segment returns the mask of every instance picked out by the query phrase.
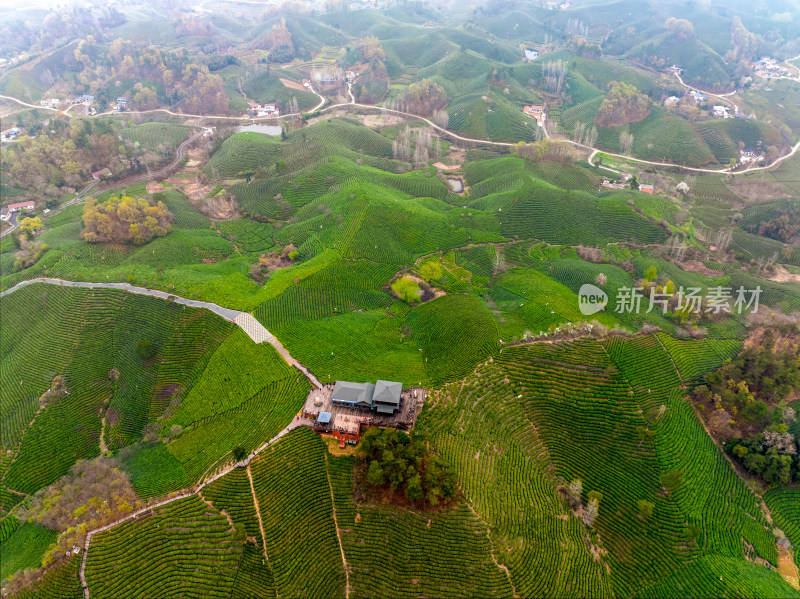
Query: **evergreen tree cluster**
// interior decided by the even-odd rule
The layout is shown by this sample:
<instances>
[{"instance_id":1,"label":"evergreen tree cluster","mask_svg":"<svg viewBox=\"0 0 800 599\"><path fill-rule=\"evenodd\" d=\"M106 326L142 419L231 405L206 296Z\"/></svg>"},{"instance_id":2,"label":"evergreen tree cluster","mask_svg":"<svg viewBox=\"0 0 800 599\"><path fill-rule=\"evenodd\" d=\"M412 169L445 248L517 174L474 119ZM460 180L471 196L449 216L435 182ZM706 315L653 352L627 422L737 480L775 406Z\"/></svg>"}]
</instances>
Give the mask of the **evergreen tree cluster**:
<instances>
[{"instance_id":1,"label":"evergreen tree cluster","mask_svg":"<svg viewBox=\"0 0 800 599\"><path fill-rule=\"evenodd\" d=\"M402 492L409 501L435 506L454 497L456 488L456 473L445 460L430 451L422 439L417 435L411 437L392 428L378 429L373 427L363 436L360 446L366 456L367 466L367 483L374 487L389 487L396 492Z\"/></svg>"}]
</instances>

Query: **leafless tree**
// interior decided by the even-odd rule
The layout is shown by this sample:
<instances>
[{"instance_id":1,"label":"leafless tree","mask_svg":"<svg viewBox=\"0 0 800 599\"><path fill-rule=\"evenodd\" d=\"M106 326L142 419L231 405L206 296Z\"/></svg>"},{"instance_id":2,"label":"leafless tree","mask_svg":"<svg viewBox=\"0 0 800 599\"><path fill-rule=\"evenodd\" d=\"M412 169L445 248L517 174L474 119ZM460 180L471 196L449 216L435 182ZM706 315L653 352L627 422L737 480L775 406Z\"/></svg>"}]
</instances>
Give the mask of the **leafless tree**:
<instances>
[{"instance_id":1,"label":"leafless tree","mask_svg":"<svg viewBox=\"0 0 800 599\"><path fill-rule=\"evenodd\" d=\"M629 132L624 131L620 133L619 141L620 151L624 154L628 154L631 152L634 141L634 135Z\"/></svg>"},{"instance_id":2,"label":"leafless tree","mask_svg":"<svg viewBox=\"0 0 800 599\"><path fill-rule=\"evenodd\" d=\"M407 126L404 131L400 133L393 143L393 155L394 159L403 161L405 162L409 160L411 155L410 146L410 128Z\"/></svg>"},{"instance_id":3,"label":"leafless tree","mask_svg":"<svg viewBox=\"0 0 800 599\"><path fill-rule=\"evenodd\" d=\"M542 78L541 85L542 89L550 93L557 94L561 94L566 79L568 63L558 58L557 60L545 63L542 70Z\"/></svg>"},{"instance_id":4,"label":"leafless tree","mask_svg":"<svg viewBox=\"0 0 800 599\"><path fill-rule=\"evenodd\" d=\"M438 126L445 129L449 126L449 113L445 110L436 110L433 115L433 122Z\"/></svg>"},{"instance_id":5,"label":"leafless tree","mask_svg":"<svg viewBox=\"0 0 800 599\"><path fill-rule=\"evenodd\" d=\"M582 518L584 523L588 526L592 526L594 522L597 517L599 508L599 501L595 498L591 498L586 507Z\"/></svg>"}]
</instances>

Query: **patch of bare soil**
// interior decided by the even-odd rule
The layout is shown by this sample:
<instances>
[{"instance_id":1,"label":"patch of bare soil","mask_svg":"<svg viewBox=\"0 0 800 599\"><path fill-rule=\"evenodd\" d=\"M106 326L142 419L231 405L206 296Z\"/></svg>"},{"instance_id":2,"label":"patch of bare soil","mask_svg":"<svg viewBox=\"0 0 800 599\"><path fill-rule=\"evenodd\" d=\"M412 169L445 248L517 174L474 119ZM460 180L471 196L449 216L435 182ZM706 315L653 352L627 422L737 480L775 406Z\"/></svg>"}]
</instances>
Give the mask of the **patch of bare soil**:
<instances>
[{"instance_id":1,"label":"patch of bare soil","mask_svg":"<svg viewBox=\"0 0 800 599\"><path fill-rule=\"evenodd\" d=\"M180 385L174 384L168 384L161 387L156 391L155 396L157 399L162 400L166 399L172 396L178 389Z\"/></svg>"},{"instance_id":2,"label":"patch of bare soil","mask_svg":"<svg viewBox=\"0 0 800 599\"><path fill-rule=\"evenodd\" d=\"M728 184L733 192L749 201L759 201L785 198L790 195L780 183L773 181L746 179L740 177Z\"/></svg>"},{"instance_id":3,"label":"patch of bare soil","mask_svg":"<svg viewBox=\"0 0 800 599\"><path fill-rule=\"evenodd\" d=\"M206 197L214 190L214 184L210 183L203 185L196 179L185 179L173 177L167 180L188 198L192 204L206 216L214 220L228 220L240 217L240 210L235 198L226 193L222 192L210 198Z\"/></svg>"},{"instance_id":4,"label":"patch of bare soil","mask_svg":"<svg viewBox=\"0 0 800 599\"><path fill-rule=\"evenodd\" d=\"M460 169L465 159L465 150L461 148L455 148L451 147L450 152L443 158L450 164L446 164L443 162L438 162L433 165L442 170L453 170Z\"/></svg>"},{"instance_id":5,"label":"patch of bare soil","mask_svg":"<svg viewBox=\"0 0 800 599\"><path fill-rule=\"evenodd\" d=\"M775 271L772 276L766 278L772 281L782 283L800 283L800 274L790 273L785 267L779 266L775 266Z\"/></svg>"},{"instance_id":6,"label":"patch of bare soil","mask_svg":"<svg viewBox=\"0 0 800 599\"><path fill-rule=\"evenodd\" d=\"M106 423L106 419L104 415L101 422L101 429L99 441L99 447L102 454L108 453L108 447L105 441L104 435L105 431Z\"/></svg>"},{"instance_id":7,"label":"patch of bare soil","mask_svg":"<svg viewBox=\"0 0 800 599\"><path fill-rule=\"evenodd\" d=\"M188 159L195 160L201 162L205 162L208 157L206 150L202 148L189 148L188 150L184 150L184 153Z\"/></svg>"},{"instance_id":8,"label":"patch of bare soil","mask_svg":"<svg viewBox=\"0 0 800 599\"><path fill-rule=\"evenodd\" d=\"M780 547L779 549L778 570L780 574L788 584L797 590L800 590L800 572L793 559L792 553Z\"/></svg>"},{"instance_id":9,"label":"patch of bare soil","mask_svg":"<svg viewBox=\"0 0 800 599\"><path fill-rule=\"evenodd\" d=\"M679 263L679 266L685 271L697 273L710 278L714 278L723 276L724 272L713 270L707 267L701 262L697 260L690 260Z\"/></svg>"},{"instance_id":10,"label":"patch of bare soil","mask_svg":"<svg viewBox=\"0 0 800 599\"><path fill-rule=\"evenodd\" d=\"M744 341L744 348L758 347L764 344L766 333L769 332L773 340L773 347L775 352L781 352L790 349L796 348L798 341L798 335L792 331L791 327L779 328L764 326L751 326L748 335Z\"/></svg>"},{"instance_id":11,"label":"patch of bare soil","mask_svg":"<svg viewBox=\"0 0 800 599\"><path fill-rule=\"evenodd\" d=\"M164 188L161 182L155 181L149 181L146 186L146 190L148 194L152 194L164 191Z\"/></svg>"},{"instance_id":12,"label":"patch of bare soil","mask_svg":"<svg viewBox=\"0 0 800 599\"><path fill-rule=\"evenodd\" d=\"M205 215L214 220L230 220L241 216L238 204L235 198L225 193L221 193L213 197L201 200L194 205Z\"/></svg>"},{"instance_id":13,"label":"patch of bare soil","mask_svg":"<svg viewBox=\"0 0 800 599\"><path fill-rule=\"evenodd\" d=\"M290 243L281 250L273 252L268 255L260 257L259 262L265 266L268 270L273 271L291 266L294 262L294 257L291 256L296 251L296 247Z\"/></svg>"},{"instance_id":14,"label":"patch of bare soil","mask_svg":"<svg viewBox=\"0 0 800 599\"><path fill-rule=\"evenodd\" d=\"M387 114L366 114L359 117L364 125L371 128L376 128L393 126L405 122L405 118L397 115Z\"/></svg>"},{"instance_id":15,"label":"patch of bare soil","mask_svg":"<svg viewBox=\"0 0 800 599\"><path fill-rule=\"evenodd\" d=\"M292 89L300 91L306 91L306 88L300 83L287 79L283 78L279 78L280 82L286 87Z\"/></svg>"},{"instance_id":16,"label":"patch of bare soil","mask_svg":"<svg viewBox=\"0 0 800 599\"><path fill-rule=\"evenodd\" d=\"M290 243L281 250L276 250L268 254L262 254L257 262L249 269L249 276L258 283L262 283L268 279L272 272L291 266L294 262L297 252L296 247Z\"/></svg>"}]
</instances>

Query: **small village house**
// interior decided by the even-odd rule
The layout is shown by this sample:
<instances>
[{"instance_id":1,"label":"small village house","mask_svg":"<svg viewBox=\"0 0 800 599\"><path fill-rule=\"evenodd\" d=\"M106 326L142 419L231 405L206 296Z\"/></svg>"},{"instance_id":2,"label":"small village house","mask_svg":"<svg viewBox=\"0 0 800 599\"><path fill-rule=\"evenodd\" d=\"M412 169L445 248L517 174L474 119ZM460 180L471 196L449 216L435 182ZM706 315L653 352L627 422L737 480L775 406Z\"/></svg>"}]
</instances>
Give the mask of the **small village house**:
<instances>
[{"instance_id":1,"label":"small village house","mask_svg":"<svg viewBox=\"0 0 800 599\"><path fill-rule=\"evenodd\" d=\"M251 117L279 116L279 110L276 102L261 104L254 102L249 102L249 109Z\"/></svg>"},{"instance_id":2,"label":"small village house","mask_svg":"<svg viewBox=\"0 0 800 599\"><path fill-rule=\"evenodd\" d=\"M2 209L2 213L0 213L0 220L6 221L10 219L11 215L16 212L23 210L29 210L31 211L35 209L35 205L34 201L30 200L25 202L14 203L7 206Z\"/></svg>"},{"instance_id":3,"label":"small village house","mask_svg":"<svg viewBox=\"0 0 800 599\"><path fill-rule=\"evenodd\" d=\"M639 191L653 195L657 192L657 188L652 184L643 183L639 185Z\"/></svg>"},{"instance_id":4,"label":"small village house","mask_svg":"<svg viewBox=\"0 0 800 599\"><path fill-rule=\"evenodd\" d=\"M538 105L533 105L529 106L525 106L522 111L527 115L532 117L536 119L538 126L543 127L546 116L545 110L544 106Z\"/></svg>"}]
</instances>

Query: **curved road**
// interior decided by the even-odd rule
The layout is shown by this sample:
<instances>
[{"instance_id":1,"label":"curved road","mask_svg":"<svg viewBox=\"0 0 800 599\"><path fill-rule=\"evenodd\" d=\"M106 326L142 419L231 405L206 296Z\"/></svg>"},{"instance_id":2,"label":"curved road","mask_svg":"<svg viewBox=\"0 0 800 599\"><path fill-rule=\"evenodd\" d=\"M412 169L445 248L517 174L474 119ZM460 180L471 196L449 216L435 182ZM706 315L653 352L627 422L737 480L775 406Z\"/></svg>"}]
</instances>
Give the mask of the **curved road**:
<instances>
[{"instance_id":1,"label":"curved road","mask_svg":"<svg viewBox=\"0 0 800 599\"><path fill-rule=\"evenodd\" d=\"M800 141L795 145L789 153L777 159L768 165L760 167L753 167L743 171L731 171L730 167L722 169L711 169L696 167L690 167L678 164L644 160L610 152L567 139L558 140L591 152L592 156L598 152L635 163L681 169L694 172L736 175L755 170L766 170L794 155L800 148ZM428 119L414 114L378 106L351 102L332 105L322 110L322 112L338 108L345 108L352 106L368 109L373 109L408 117L423 121L433 128L452 138L473 143L480 143L502 147L511 147L518 144L509 142L500 142L476 138L464 137L437 125Z\"/></svg>"},{"instance_id":2,"label":"curved road","mask_svg":"<svg viewBox=\"0 0 800 599\"><path fill-rule=\"evenodd\" d=\"M727 98L736 94L736 91L730 92L723 94L717 94L705 91L695 87L690 86L684 82L682 78L679 73L673 73L682 85L688 89L698 92L705 95L710 96L716 97L729 104L734 108L735 113L739 112L738 106L732 101L727 99Z\"/></svg>"}]
</instances>

